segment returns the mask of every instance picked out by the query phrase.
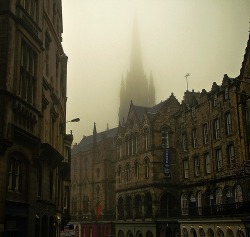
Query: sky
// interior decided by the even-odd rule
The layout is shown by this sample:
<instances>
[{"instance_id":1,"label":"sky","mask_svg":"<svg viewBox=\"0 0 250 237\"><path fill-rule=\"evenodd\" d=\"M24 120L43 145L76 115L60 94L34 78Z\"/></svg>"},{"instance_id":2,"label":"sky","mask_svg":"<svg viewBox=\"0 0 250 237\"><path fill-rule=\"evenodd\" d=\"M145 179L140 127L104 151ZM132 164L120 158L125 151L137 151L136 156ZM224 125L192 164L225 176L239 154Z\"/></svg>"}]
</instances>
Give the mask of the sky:
<instances>
[{"instance_id":1,"label":"sky","mask_svg":"<svg viewBox=\"0 0 250 237\"><path fill-rule=\"evenodd\" d=\"M239 75L249 35L250 23L250 0L62 0L63 26L62 42L65 53L68 57L67 114L67 121L79 117L80 121L76 123L67 122L67 134L72 130L74 138L73 143L79 143L84 136L92 135L94 123L96 123L97 133L107 129L107 124L110 129L118 126L119 97L121 78L129 72L133 24L135 17L137 18L144 70L148 77L152 71L156 92L156 103L167 99L173 91L180 103L187 88L185 75L189 72L188 83L188 89L198 91L205 89L210 92L213 82L221 84L224 74L228 74L229 77L235 77Z\"/></svg>"}]
</instances>

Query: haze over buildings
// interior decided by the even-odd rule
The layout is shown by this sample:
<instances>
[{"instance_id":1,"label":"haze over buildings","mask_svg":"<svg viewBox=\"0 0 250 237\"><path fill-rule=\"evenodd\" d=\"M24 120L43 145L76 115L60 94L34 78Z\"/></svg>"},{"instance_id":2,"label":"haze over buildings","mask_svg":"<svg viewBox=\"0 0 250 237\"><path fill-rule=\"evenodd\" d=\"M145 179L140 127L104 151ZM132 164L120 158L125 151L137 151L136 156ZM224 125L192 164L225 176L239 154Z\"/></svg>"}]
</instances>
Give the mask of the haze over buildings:
<instances>
[{"instance_id":1,"label":"haze over buildings","mask_svg":"<svg viewBox=\"0 0 250 237\"><path fill-rule=\"evenodd\" d=\"M83 135L92 134L94 121L98 131L105 130L108 122L110 128L118 125L119 98L121 78L126 76L130 68L130 57L134 16L137 15L143 65L145 74L149 77L152 70L156 93L156 103L166 99L172 91L180 102L187 87L185 77L185 73L190 73L189 82L189 89L200 91L204 88L209 91L213 81L220 83L225 73L234 78L239 74L248 37L250 1L245 0L197 1L193 0L165 1L161 0L157 1L153 0L139 1L114 0L100 1L75 0L69 1L63 0L63 16L64 24L63 43L65 51L69 57L68 66L68 120L80 116L81 122L68 124L67 130L73 130L75 142L79 142Z\"/></svg>"}]
</instances>

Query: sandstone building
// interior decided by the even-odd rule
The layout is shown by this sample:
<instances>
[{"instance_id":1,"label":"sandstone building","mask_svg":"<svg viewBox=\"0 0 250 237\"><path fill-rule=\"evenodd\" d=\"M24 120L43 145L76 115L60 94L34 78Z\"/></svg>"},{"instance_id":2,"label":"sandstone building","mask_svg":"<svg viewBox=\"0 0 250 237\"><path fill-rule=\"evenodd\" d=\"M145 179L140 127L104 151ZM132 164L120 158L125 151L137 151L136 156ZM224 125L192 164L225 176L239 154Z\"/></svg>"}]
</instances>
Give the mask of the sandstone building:
<instances>
[{"instance_id":1,"label":"sandstone building","mask_svg":"<svg viewBox=\"0 0 250 237\"><path fill-rule=\"evenodd\" d=\"M0 236L13 236L34 237L59 236L61 227L70 219L69 205L70 187L70 150L73 137L69 134L65 134L66 112L67 57L63 51L61 34L63 30L62 21L62 8L60 0L47 1L27 0L2 0L0 6L0 112L0 232Z\"/></svg>"},{"instance_id":2,"label":"sandstone building","mask_svg":"<svg viewBox=\"0 0 250 237\"><path fill-rule=\"evenodd\" d=\"M80 231L77 226L77 232L79 231L79 236L94 236L105 237L114 233L114 224L109 222L115 220L115 213L116 209L115 198L115 165L116 159L114 142L114 138L117 132L117 128L109 129L105 131L98 133L96 128L96 124L94 124L93 135L84 137L78 145L74 145L72 152L71 188L71 203L72 223L81 223Z\"/></svg>"},{"instance_id":3,"label":"sandstone building","mask_svg":"<svg viewBox=\"0 0 250 237\"><path fill-rule=\"evenodd\" d=\"M165 101L153 106L141 105L130 98L129 109L122 123L115 129L97 133L94 125L93 135L85 138L72 150L74 163L72 167L72 195L71 202L77 233L83 237L105 236L114 235L118 237L225 237L250 237L250 137L249 128L250 120L249 116L250 102L250 39L248 41L239 77L234 78L224 75L220 84L212 83L211 90L198 92L192 91L185 91L181 104L172 93ZM133 70L141 70L141 60L139 64ZM121 114L121 106L119 112Z\"/></svg>"},{"instance_id":4,"label":"sandstone building","mask_svg":"<svg viewBox=\"0 0 250 237\"><path fill-rule=\"evenodd\" d=\"M202 92L186 91L181 105L172 94L165 102L150 108L144 108L131 104L127 120L124 126L119 126L115 140L117 152L116 173L116 236L120 237L129 236L149 237L154 236L181 236L185 237L208 236L249 236L249 218L250 208L249 186L250 182L249 131L248 125L249 121L249 41L248 42L240 75L236 78L230 78L225 75L220 86L213 82L211 90Z\"/></svg>"}]
</instances>

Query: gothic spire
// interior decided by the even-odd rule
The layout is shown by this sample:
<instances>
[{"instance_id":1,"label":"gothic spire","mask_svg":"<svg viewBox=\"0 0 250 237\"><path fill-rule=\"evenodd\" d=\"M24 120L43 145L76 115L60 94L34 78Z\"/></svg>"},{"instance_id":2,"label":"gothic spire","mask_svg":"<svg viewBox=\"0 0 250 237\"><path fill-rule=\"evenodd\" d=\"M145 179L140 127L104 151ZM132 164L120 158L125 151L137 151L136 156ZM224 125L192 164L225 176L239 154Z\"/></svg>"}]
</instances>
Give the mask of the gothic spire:
<instances>
[{"instance_id":1,"label":"gothic spire","mask_svg":"<svg viewBox=\"0 0 250 237\"><path fill-rule=\"evenodd\" d=\"M155 105L155 88L153 78L152 72L151 70L149 85L149 91L148 89L149 93L148 97L149 99L149 106L151 107Z\"/></svg>"},{"instance_id":2,"label":"gothic spire","mask_svg":"<svg viewBox=\"0 0 250 237\"><path fill-rule=\"evenodd\" d=\"M141 72L143 71L143 66L142 61L141 50L139 36L137 20L137 19L135 16L133 28L132 42L131 53L130 70L132 72L137 70Z\"/></svg>"}]
</instances>

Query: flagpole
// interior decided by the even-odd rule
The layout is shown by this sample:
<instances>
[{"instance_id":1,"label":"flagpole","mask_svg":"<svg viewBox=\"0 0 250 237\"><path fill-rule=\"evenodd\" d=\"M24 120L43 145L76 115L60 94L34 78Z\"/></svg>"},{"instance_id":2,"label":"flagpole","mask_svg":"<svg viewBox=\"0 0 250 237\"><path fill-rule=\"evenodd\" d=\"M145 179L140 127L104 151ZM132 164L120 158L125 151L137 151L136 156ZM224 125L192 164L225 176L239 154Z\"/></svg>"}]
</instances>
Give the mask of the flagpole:
<instances>
[{"instance_id":1,"label":"flagpole","mask_svg":"<svg viewBox=\"0 0 250 237\"><path fill-rule=\"evenodd\" d=\"M188 90L188 78L190 75L190 73L187 73L184 77L186 78L187 88L187 92Z\"/></svg>"}]
</instances>

